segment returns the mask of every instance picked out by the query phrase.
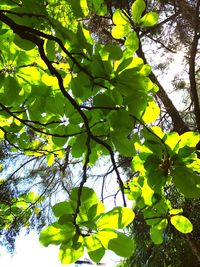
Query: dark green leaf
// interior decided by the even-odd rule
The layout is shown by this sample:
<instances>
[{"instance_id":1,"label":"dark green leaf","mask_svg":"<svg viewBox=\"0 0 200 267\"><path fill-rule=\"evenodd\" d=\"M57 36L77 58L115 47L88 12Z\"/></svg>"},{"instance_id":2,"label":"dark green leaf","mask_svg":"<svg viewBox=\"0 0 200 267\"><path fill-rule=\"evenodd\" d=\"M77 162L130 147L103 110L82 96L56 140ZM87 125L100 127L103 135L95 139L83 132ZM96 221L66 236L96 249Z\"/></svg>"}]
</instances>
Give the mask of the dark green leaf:
<instances>
[{"instance_id":1,"label":"dark green leaf","mask_svg":"<svg viewBox=\"0 0 200 267\"><path fill-rule=\"evenodd\" d=\"M182 166L183 167L176 167L175 169L171 170L171 175L176 186L180 191L182 193L186 196L184 197L192 198L196 198L200 197L200 175L199 175L190 169L186 167Z\"/></svg>"},{"instance_id":2,"label":"dark green leaf","mask_svg":"<svg viewBox=\"0 0 200 267\"><path fill-rule=\"evenodd\" d=\"M24 39L23 39L17 35L16 35L14 39L14 43L20 48L27 51L31 50L37 45L32 42L28 40Z\"/></svg>"}]
</instances>

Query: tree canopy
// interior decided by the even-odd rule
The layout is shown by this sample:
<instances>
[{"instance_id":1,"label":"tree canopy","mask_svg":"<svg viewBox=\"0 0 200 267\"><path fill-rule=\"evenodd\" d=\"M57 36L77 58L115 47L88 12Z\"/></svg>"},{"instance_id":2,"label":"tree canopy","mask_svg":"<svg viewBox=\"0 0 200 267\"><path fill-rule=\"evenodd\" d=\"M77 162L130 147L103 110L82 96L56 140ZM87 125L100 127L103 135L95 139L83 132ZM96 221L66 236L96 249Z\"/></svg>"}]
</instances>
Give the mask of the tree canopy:
<instances>
[{"instance_id":1,"label":"tree canopy","mask_svg":"<svg viewBox=\"0 0 200 267\"><path fill-rule=\"evenodd\" d=\"M111 250L121 257L129 258L137 247L136 239L130 233L130 228L139 222L141 213L151 240L157 246L165 242L168 226L184 235L193 232L193 225L183 208L183 199L188 201L200 198L200 161L199 156L200 132L200 110L198 92L199 71L195 62L199 37L199 0L191 4L189 0L179 4L174 1L151 1L137 0L133 1L53 0L46 1L32 0L2 0L0 5L0 141L1 175L0 186L0 230L2 234L15 232L24 226L28 228L37 224L40 231L39 241L45 246L52 244L59 245L59 258L64 265L78 261L86 251L93 262L99 263L107 250ZM181 113L167 94L154 72L155 64L160 65L164 62L154 56L151 69L151 57L146 53L145 48L155 50L157 45L149 46L148 38L168 50L176 49L177 45L176 40L168 47L162 34L169 21L175 23L178 18L174 32L179 30L180 35L186 33L180 27L180 23L187 26L190 30L192 42L188 45L189 69L187 96L191 99L189 112ZM119 199L118 204L108 211L104 203L107 197L105 187L110 184L112 188L112 196ZM193 19L189 19L185 7L190 7L189 12L193 13ZM62 196L62 201L56 200L59 191ZM98 179L99 186L94 187L94 181ZM48 216L49 206L53 212ZM178 194L177 202L173 197ZM128 208L130 201L133 208ZM124 175L124 169L129 171Z\"/></svg>"}]
</instances>

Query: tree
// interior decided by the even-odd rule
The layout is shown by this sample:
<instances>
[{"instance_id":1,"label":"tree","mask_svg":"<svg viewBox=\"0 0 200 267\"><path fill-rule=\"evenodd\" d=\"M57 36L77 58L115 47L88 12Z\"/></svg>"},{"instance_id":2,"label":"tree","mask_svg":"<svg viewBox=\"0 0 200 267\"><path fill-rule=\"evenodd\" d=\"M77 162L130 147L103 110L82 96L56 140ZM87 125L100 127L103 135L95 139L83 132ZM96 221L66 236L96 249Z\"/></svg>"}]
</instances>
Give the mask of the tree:
<instances>
[{"instance_id":1,"label":"tree","mask_svg":"<svg viewBox=\"0 0 200 267\"><path fill-rule=\"evenodd\" d=\"M99 262L107 249L123 257L130 257L134 250L134 242L125 229L135 218L135 212L127 207L127 196L135 202L136 210L140 211L150 227L150 235L153 243L162 244L165 230L169 225L184 234L191 233L193 226L189 219L182 214L182 207L177 207L167 197L166 188L175 186L179 193L188 198L200 198L199 181L199 159L196 152L196 146L199 142L198 124L192 133L187 126L146 62L140 39L141 32L147 34L150 28L155 29L159 14L150 10L143 0L129 1L59 1L55 0L45 1L16 1L6 0L0 4L1 38L0 79L0 136L11 148L12 153L20 153L30 158L24 163L33 179L44 169L49 171L41 183L44 190L36 194L27 189L23 195L12 196L9 202L1 201L1 215L6 224L1 225L2 231L17 220L25 225L30 222L32 214L40 220L40 212L38 205L45 202L46 193L52 196L59 180L64 191L70 194L63 201L52 206L55 221L41 231L40 240L45 247L51 244L60 245L59 256L62 263L76 262L82 256L85 247L92 261ZM85 185L92 179L94 171L100 162L105 162L108 158L111 163L110 173L114 173L117 182L114 196L121 192L121 204L106 213L104 206L106 172L103 176L100 202L94 189ZM174 132L168 132L172 128L155 126L154 121L162 114L155 100L156 94L161 100L172 120ZM93 18L103 22L109 27L104 32L109 36L101 43L90 35ZM121 164L117 162L118 156L130 159L128 163L132 165L133 175L126 180L121 176ZM81 163L82 170L80 180L73 176L72 189L66 177L70 162L74 165ZM194 95L194 113L198 122L197 103L198 96ZM37 162L35 166L28 166L31 161ZM197 28L193 36L198 36ZM78 175L74 167L71 171ZM8 179L1 183L7 185ZM194 61L191 57L191 66ZM78 185L73 185L79 180Z\"/></svg>"}]
</instances>

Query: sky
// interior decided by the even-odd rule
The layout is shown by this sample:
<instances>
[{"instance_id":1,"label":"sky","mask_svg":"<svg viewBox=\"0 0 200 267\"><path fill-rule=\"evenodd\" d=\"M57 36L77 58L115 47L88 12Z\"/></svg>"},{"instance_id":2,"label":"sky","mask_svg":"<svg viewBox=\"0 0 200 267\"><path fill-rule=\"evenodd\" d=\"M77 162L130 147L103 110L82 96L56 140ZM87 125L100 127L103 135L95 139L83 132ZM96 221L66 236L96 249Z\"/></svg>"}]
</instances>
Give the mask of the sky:
<instances>
[{"instance_id":1,"label":"sky","mask_svg":"<svg viewBox=\"0 0 200 267\"><path fill-rule=\"evenodd\" d=\"M59 262L58 255L58 246L54 246L44 247L40 244L38 240L39 236L36 232L33 231L27 235L22 232L20 236L16 239L16 251L13 256L9 255L4 248L0 247L0 266L3 267L65 267L63 266L69 267L73 267L78 266L74 264L68 265L63 265ZM106 263L105 267L115 267L117 264L120 258L110 252L108 252L106 256L102 259L101 263ZM81 265L81 267L85 267L89 266L91 267L93 265Z\"/></svg>"}]
</instances>

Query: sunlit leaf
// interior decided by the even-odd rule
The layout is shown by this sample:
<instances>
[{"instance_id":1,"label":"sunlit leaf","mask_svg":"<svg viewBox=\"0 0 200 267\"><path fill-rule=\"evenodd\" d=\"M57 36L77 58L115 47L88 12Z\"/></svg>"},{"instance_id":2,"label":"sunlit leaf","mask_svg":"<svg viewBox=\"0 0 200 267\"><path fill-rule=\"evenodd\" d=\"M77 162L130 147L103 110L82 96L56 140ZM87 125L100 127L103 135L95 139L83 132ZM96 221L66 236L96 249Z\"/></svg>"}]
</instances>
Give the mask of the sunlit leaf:
<instances>
[{"instance_id":1,"label":"sunlit leaf","mask_svg":"<svg viewBox=\"0 0 200 267\"><path fill-rule=\"evenodd\" d=\"M84 240L87 250L88 253L91 259L95 262L100 262L105 253L105 249L102 245L99 239L97 239L95 235L90 235L92 236L85 237Z\"/></svg>"},{"instance_id":2,"label":"sunlit leaf","mask_svg":"<svg viewBox=\"0 0 200 267\"><path fill-rule=\"evenodd\" d=\"M113 231L107 230L105 231L99 231L96 235L96 237L100 240L102 244L105 248L113 251L118 255L122 257L129 257L134 251L135 246L133 241L129 236L128 238L125 234Z\"/></svg>"},{"instance_id":3,"label":"sunlit leaf","mask_svg":"<svg viewBox=\"0 0 200 267\"><path fill-rule=\"evenodd\" d=\"M70 242L69 243L63 244L60 246L59 253L59 257L62 264L70 264L76 261L82 256L84 251L84 247L80 244L77 248L74 248L73 245L72 246Z\"/></svg>"},{"instance_id":4,"label":"sunlit leaf","mask_svg":"<svg viewBox=\"0 0 200 267\"><path fill-rule=\"evenodd\" d=\"M126 13L123 9L123 11L119 9L116 9L114 13L113 14L113 20L114 24L119 25L125 25L130 23L128 18L128 14L126 17Z\"/></svg>"},{"instance_id":5,"label":"sunlit leaf","mask_svg":"<svg viewBox=\"0 0 200 267\"><path fill-rule=\"evenodd\" d=\"M151 123L157 119L160 113L160 109L156 104L154 101L150 101L152 102L148 102L148 104L144 114L142 117L143 121L147 124Z\"/></svg>"},{"instance_id":6,"label":"sunlit leaf","mask_svg":"<svg viewBox=\"0 0 200 267\"><path fill-rule=\"evenodd\" d=\"M130 32L127 37L124 46L125 44L125 46L127 50L128 55L132 56L138 49L139 47L139 40L135 31L134 32Z\"/></svg>"},{"instance_id":7,"label":"sunlit leaf","mask_svg":"<svg viewBox=\"0 0 200 267\"><path fill-rule=\"evenodd\" d=\"M192 232L193 228L193 226L189 219L181 215L175 215L170 218L171 224L179 231L185 234Z\"/></svg>"},{"instance_id":8,"label":"sunlit leaf","mask_svg":"<svg viewBox=\"0 0 200 267\"><path fill-rule=\"evenodd\" d=\"M133 211L129 208L123 207L116 207L110 211L106 213L99 219L97 223L97 227L100 229L111 228L115 228L119 229L123 228L129 224L134 220L135 215Z\"/></svg>"},{"instance_id":9,"label":"sunlit leaf","mask_svg":"<svg viewBox=\"0 0 200 267\"><path fill-rule=\"evenodd\" d=\"M159 18L158 13L154 12L148 12L150 13L145 14L139 21L141 27L149 27L153 26L157 23L158 19Z\"/></svg>"},{"instance_id":10,"label":"sunlit leaf","mask_svg":"<svg viewBox=\"0 0 200 267\"><path fill-rule=\"evenodd\" d=\"M130 25L128 24L124 24L126 25L117 25L112 28L112 32L111 32L113 37L116 39L120 39L127 35L130 31Z\"/></svg>"},{"instance_id":11,"label":"sunlit leaf","mask_svg":"<svg viewBox=\"0 0 200 267\"><path fill-rule=\"evenodd\" d=\"M88 219L92 219L91 220L103 213L105 212L105 207L103 203L102 202L98 202L98 203L90 207L88 211Z\"/></svg>"},{"instance_id":12,"label":"sunlit leaf","mask_svg":"<svg viewBox=\"0 0 200 267\"><path fill-rule=\"evenodd\" d=\"M63 226L60 225L56 223L54 223L45 228L45 229L41 231L39 240L43 244L41 245L47 246L51 244L57 245L68 241L74 236L75 232L75 226L74 228L73 224L66 224Z\"/></svg>"},{"instance_id":13,"label":"sunlit leaf","mask_svg":"<svg viewBox=\"0 0 200 267\"><path fill-rule=\"evenodd\" d=\"M134 21L134 22L138 23L142 15L142 14L146 7L145 1L143 0L137 0L135 1L134 1L131 8L132 10L132 17Z\"/></svg>"},{"instance_id":14,"label":"sunlit leaf","mask_svg":"<svg viewBox=\"0 0 200 267\"><path fill-rule=\"evenodd\" d=\"M183 212L183 209L181 208L179 209L172 209L169 211L170 215L176 215Z\"/></svg>"},{"instance_id":15,"label":"sunlit leaf","mask_svg":"<svg viewBox=\"0 0 200 267\"><path fill-rule=\"evenodd\" d=\"M180 148L186 146L186 145L190 147L195 147L198 142L200 142L200 134L197 132L186 132L180 136L180 140L179 145Z\"/></svg>"}]
</instances>

